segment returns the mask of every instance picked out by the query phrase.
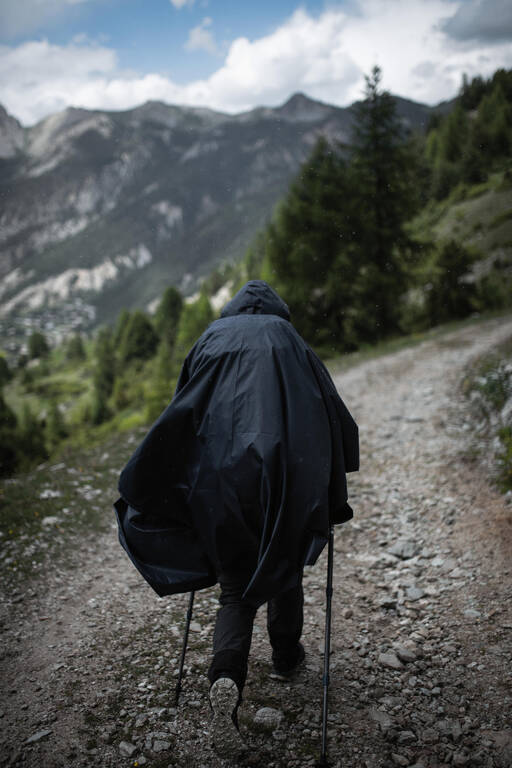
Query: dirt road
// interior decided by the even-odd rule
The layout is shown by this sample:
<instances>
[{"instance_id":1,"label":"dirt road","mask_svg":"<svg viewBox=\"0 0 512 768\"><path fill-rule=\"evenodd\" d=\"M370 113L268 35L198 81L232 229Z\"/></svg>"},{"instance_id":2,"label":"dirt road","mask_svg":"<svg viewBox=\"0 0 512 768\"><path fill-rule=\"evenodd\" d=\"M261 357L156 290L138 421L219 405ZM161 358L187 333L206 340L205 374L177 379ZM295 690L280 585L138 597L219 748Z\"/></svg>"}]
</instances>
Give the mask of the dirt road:
<instances>
[{"instance_id":1,"label":"dirt road","mask_svg":"<svg viewBox=\"0 0 512 768\"><path fill-rule=\"evenodd\" d=\"M469 766L511 768L512 756L512 506L490 486L483 469L463 457L468 448L467 410L457 391L463 369L477 355L512 334L512 319L500 319L461 329L415 347L365 362L334 378L360 428L361 470L349 477L350 498L356 517L336 530L336 549L329 752L333 764L350 768ZM221 766L208 747L207 668L216 601L216 589L197 594L184 689L178 713L173 707L173 690L187 597L158 599L133 568L118 543L110 503L115 497L115 469L105 458L105 468L112 476L112 497L103 500L108 530L73 541L74 554L68 564L44 570L26 586L2 595L2 683L0 765L53 766ZM306 665L290 684L272 681L264 609L258 614L251 654L251 666L240 718L242 732L250 747L240 766L312 766L319 752L325 556L305 576L306 607L305 628ZM272 708L267 726L255 714L264 707Z\"/></svg>"}]
</instances>

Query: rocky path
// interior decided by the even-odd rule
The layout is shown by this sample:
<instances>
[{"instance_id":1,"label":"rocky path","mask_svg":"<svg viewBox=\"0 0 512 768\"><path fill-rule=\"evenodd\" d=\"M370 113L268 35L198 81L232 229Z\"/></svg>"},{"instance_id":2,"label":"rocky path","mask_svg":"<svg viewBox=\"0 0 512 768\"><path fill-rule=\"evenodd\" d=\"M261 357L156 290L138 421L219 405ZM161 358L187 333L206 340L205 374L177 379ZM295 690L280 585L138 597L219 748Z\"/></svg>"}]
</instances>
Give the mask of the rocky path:
<instances>
[{"instance_id":1,"label":"rocky path","mask_svg":"<svg viewBox=\"0 0 512 768\"><path fill-rule=\"evenodd\" d=\"M368 362L335 377L338 387L360 426L361 470L348 478L355 519L336 530L336 550L329 750L333 765L354 768L473 766L485 768L512 768L512 506L490 487L482 468L463 459L468 442L466 405L460 401L458 386L464 367L478 354L512 334L512 319L500 319L469 327ZM197 594L182 700L177 713L173 706L173 691L187 596L160 600L141 579L120 548L113 520L107 532L75 541L71 565L55 567L2 597L2 682L0 764L32 766L143 766L150 768L221 766L208 747L207 665L216 604L216 589ZM304 637L307 663L291 684L271 681L264 611L259 612L254 634L249 677L240 720L250 750L240 765L275 767L312 766L319 753L325 556L305 576L306 608Z\"/></svg>"}]
</instances>

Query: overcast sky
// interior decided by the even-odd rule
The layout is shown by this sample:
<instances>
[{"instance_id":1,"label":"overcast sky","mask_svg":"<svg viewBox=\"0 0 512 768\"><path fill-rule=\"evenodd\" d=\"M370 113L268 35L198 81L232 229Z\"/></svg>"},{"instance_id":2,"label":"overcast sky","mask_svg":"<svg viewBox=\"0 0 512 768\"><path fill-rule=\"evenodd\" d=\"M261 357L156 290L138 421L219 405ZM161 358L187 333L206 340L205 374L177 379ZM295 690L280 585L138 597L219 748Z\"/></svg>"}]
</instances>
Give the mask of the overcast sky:
<instances>
[{"instance_id":1,"label":"overcast sky","mask_svg":"<svg viewBox=\"0 0 512 768\"><path fill-rule=\"evenodd\" d=\"M383 70L383 85L395 94L430 104L455 96L463 74L489 76L499 67L512 68L512 0L308 0L302 3L292 0L87 0L0 0L0 103L26 125L68 106L121 110L154 99L176 104L202 106L235 113L260 105L277 106L298 90L314 98L344 107L362 96L365 75L377 63Z\"/></svg>"}]
</instances>

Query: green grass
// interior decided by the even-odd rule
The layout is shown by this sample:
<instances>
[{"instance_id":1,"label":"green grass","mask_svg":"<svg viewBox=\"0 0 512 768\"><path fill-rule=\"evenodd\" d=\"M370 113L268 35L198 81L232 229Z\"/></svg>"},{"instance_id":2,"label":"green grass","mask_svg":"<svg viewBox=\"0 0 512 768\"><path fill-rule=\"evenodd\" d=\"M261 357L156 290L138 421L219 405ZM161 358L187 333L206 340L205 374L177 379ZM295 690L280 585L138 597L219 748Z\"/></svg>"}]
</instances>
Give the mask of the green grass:
<instances>
[{"instance_id":1,"label":"green grass","mask_svg":"<svg viewBox=\"0 0 512 768\"><path fill-rule=\"evenodd\" d=\"M119 472L126 462L142 434L137 432L122 440L118 434L111 434L108 439L86 449L75 449L68 446L62 449L59 463L45 462L30 472L0 482L0 539L3 558L1 562L3 579L7 580L30 577L37 574L45 563L56 557L65 565L74 554L69 544L76 536L94 535L107 529L115 520L112 504L117 497L117 483ZM54 522L43 522L47 517L58 519Z\"/></svg>"},{"instance_id":2,"label":"green grass","mask_svg":"<svg viewBox=\"0 0 512 768\"><path fill-rule=\"evenodd\" d=\"M19 373L5 386L4 395L9 405L19 416L24 404L28 404L34 413L38 414L47 409L51 402L56 400L67 409L74 409L84 396L88 396L92 386L92 366L90 362L86 361L74 364L62 359L61 350L57 348L48 360Z\"/></svg>"},{"instance_id":3,"label":"green grass","mask_svg":"<svg viewBox=\"0 0 512 768\"><path fill-rule=\"evenodd\" d=\"M477 362L472 364L470 374L465 378L463 386L466 395L473 391L479 391L495 411L501 410L509 395L512 384L510 382L511 376L503 367L512 359L512 337L506 340L481 356Z\"/></svg>"},{"instance_id":4,"label":"green grass","mask_svg":"<svg viewBox=\"0 0 512 768\"><path fill-rule=\"evenodd\" d=\"M431 201L410 224L411 232L423 242L451 239L454 235L466 246L471 245L478 248L484 256L489 256L492 251L503 248L509 252L509 258L512 258L512 250L510 244L512 237L512 186L507 179L505 172L499 172L490 175L485 183L474 185L458 185L446 199L439 201Z\"/></svg>"},{"instance_id":5,"label":"green grass","mask_svg":"<svg viewBox=\"0 0 512 768\"><path fill-rule=\"evenodd\" d=\"M68 371L58 374L50 375L34 381L31 387L31 391L36 395L41 397L50 399L57 398L62 401L68 399L73 399L87 390L83 377L78 371Z\"/></svg>"},{"instance_id":6,"label":"green grass","mask_svg":"<svg viewBox=\"0 0 512 768\"><path fill-rule=\"evenodd\" d=\"M495 228L503 224L512 220L512 205L509 209L502 212L496 215L489 224L489 228Z\"/></svg>"},{"instance_id":7,"label":"green grass","mask_svg":"<svg viewBox=\"0 0 512 768\"><path fill-rule=\"evenodd\" d=\"M21 417L24 405L28 405L32 413L39 419L43 418L53 404L58 404L62 410L69 435L50 455L50 460L55 462L59 461L68 448L79 450L100 445L113 434L128 432L145 425L147 421L145 417L144 388L151 362L129 371L130 387L136 402L131 402L126 408L115 413L110 420L100 425L94 425L84 420L84 415L90 407L92 400L94 367L89 359L81 362L71 363L63 356L61 347L51 351L50 357L26 371L18 371L15 376L4 388L4 396L7 403L17 416ZM173 393L169 387L169 399Z\"/></svg>"}]
</instances>

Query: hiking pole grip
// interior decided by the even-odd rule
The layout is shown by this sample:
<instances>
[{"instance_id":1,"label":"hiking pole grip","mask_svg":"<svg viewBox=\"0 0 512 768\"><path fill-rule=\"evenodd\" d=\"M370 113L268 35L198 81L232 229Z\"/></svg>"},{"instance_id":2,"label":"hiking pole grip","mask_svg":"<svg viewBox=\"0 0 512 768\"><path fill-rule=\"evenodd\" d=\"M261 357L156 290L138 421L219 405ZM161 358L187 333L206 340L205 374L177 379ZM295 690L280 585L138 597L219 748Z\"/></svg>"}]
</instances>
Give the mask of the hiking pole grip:
<instances>
[{"instance_id":1,"label":"hiking pole grip","mask_svg":"<svg viewBox=\"0 0 512 768\"><path fill-rule=\"evenodd\" d=\"M186 623L179 667L178 677L175 694L175 706L178 707L181 690L182 678L186 651L193 608L195 592L191 590L189 601L186 617Z\"/></svg>"},{"instance_id":2,"label":"hiking pole grip","mask_svg":"<svg viewBox=\"0 0 512 768\"><path fill-rule=\"evenodd\" d=\"M326 596L325 634L324 657L323 694L322 729L321 754L320 759L316 766L319 768L326 768L330 765L327 759L327 731L328 709L329 670L330 658L331 616L332 605L333 583L333 560L334 538L334 527L331 525L329 533L328 546L328 556L327 573Z\"/></svg>"}]
</instances>

